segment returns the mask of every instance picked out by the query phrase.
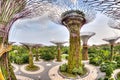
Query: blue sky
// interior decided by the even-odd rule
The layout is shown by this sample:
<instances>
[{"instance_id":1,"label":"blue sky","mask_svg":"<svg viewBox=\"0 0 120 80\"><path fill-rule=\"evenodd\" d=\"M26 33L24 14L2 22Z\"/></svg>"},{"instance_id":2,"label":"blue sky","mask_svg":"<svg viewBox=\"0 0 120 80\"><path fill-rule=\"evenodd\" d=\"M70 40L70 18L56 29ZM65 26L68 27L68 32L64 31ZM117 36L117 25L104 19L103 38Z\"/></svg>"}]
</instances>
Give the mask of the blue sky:
<instances>
[{"instance_id":1,"label":"blue sky","mask_svg":"<svg viewBox=\"0 0 120 80\"><path fill-rule=\"evenodd\" d=\"M58 24L56 24L50 21L47 17L47 16L44 15L38 18L31 19L27 19L17 20L13 25L10 31L9 36L9 41L18 42L23 42L36 43L40 43L46 45L51 45L53 44L49 42L52 40L61 41L68 41L69 39L69 33L67 29L63 26ZM81 30L81 32L95 32L96 34L96 35L89 39L88 44L90 45L97 44L95 45L102 44L106 43L106 42L102 40L104 38L116 36L120 36L120 30L113 29L111 28L107 25L108 19L109 18L104 15L98 13L95 20L94 21L84 25ZM67 43L66 45L68 45Z\"/></svg>"}]
</instances>

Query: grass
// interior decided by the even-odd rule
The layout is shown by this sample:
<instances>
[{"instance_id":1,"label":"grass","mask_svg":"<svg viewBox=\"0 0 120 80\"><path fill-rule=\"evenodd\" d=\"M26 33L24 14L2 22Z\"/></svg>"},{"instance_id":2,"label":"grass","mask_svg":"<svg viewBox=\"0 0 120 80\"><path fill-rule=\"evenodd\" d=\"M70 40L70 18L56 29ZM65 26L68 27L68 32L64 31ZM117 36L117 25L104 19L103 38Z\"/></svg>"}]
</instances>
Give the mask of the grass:
<instances>
[{"instance_id":1,"label":"grass","mask_svg":"<svg viewBox=\"0 0 120 80\"><path fill-rule=\"evenodd\" d=\"M36 71L40 69L38 66L34 65L32 67L28 65L25 67L25 70L30 71Z\"/></svg>"},{"instance_id":2,"label":"grass","mask_svg":"<svg viewBox=\"0 0 120 80\"><path fill-rule=\"evenodd\" d=\"M77 75L68 73L66 72L60 72L61 74L69 78L76 78L77 76ZM88 72L86 68L83 68L83 74L82 74L78 76L82 76L80 77L84 76L86 73L87 75L87 71Z\"/></svg>"},{"instance_id":3,"label":"grass","mask_svg":"<svg viewBox=\"0 0 120 80\"><path fill-rule=\"evenodd\" d=\"M117 75L117 80L120 80L120 71Z\"/></svg>"}]
</instances>

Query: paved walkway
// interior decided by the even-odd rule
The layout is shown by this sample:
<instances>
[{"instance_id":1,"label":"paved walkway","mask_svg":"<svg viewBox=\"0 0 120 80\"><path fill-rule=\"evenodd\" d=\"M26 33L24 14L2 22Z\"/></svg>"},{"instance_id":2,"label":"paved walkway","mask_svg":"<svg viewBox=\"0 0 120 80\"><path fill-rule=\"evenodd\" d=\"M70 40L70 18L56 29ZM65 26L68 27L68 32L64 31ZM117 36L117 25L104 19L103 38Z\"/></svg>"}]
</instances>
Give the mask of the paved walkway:
<instances>
[{"instance_id":1,"label":"paved walkway","mask_svg":"<svg viewBox=\"0 0 120 80\"><path fill-rule=\"evenodd\" d=\"M23 68L27 65L20 65L12 64L16 67L14 68L18 68L14 70L17 78L19 80L51 80L49 77L48 72L51 68L59 64L60 63L55 63L51 61L39 61L41 62L37 61L38 62L34 61L34 63L35 65L40 66L40 71L34 72L27 71ZM44 68L44 72L43 70ZM24 79L24 77L25 77L25 78Z\"/></svg>"},{"instance_id":2,"label":"paved walkway","mask_svg":"<svg viewBox=\"0 0 120 80\"><path fill-rule=\"evenodd\" d=\"M48 61L35 62L34 60L34 64L38 66L40 66L40 70L42 71L34 72L30 72L32 73L24 71L24 67L27 65L19 65L11 64L16 68L18 68L14 70L17 78L19 80L71 80L69 79L65 79L60 76L57 71L58 71L60 65L62 65L62 64L67 62L65 61L61 62L51 61L46 62ZM95 80L99 78L99 77L103 77L105 74L100 72L99 67L95 67L95 66L89 64L89 61L84 61L82 62L86 65L84 66L90 70L90 74L87 74L89 75L83 78L79 79L76 80ZM44 72L41 68L41 65L43 66L44 70Z\"/></svg>"},{"instance_id":3,"label":"paved walkway","mask_svg":"<svg viewBox=\"0 0 120 80\"><path fill-rule=\"evenodd\" d=\"M16 72L20 69L19 68L17 64L13 64L11 65L15 68L13 68L14 72Z\"/></svg>"},{"instance_id":4,"label":"paved walkway","mask_svg":"<svg viewBox=\"0 0 120 80\"><path fill-rule=\"evenodd\" d=\"M89 74L87 74L89 75L83 78L77 79L78 80L95 80L100 77L103 76L105 76L105 73L101 73L99 69L99 68L89 64L88 61L83 61L84 64L85 62L85 67L90 70ZM53 80L68 80L70 79L66 79L62 77L58 74L58 70L60 65L56 65L58 66L53 67L49 72L50 79Z\"/></svg>"},{"instance_id":5,"label":"paved walkway","mask_svg":"<svg viewBox=\"0 0 120 80\"><path fill-rule=\"evenodd\" d=\"M34 80L34 79L27 77L22 76L18 75L16 75L17 80Z\"/></svg>"}]
</instances>

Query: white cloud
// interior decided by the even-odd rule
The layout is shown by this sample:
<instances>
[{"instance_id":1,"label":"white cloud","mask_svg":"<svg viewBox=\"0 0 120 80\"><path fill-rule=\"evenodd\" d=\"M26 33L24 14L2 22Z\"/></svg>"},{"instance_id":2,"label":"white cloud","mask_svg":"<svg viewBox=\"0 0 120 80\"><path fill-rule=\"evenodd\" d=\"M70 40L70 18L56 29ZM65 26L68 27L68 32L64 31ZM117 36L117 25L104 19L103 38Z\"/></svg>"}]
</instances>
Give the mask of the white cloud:
<instances>
[{"instance_id":1,"label":"white cloud","mask_svg":"<svg viewBox=\"0 0 120 80\"><path fill-rule=\"evenodd\" d=\"M65 29L65 26L59 25L52 22L48 19L46 15L44 15L44 16L31 19L27 19L21 20L16 21L12 27L12 29L10 31L9 37L9 41L21 42L25 42L40 43L47 45L51 45L52 43L48 42L52 40L67 41L69 40L69 33L66 27ZM117 35L119 36L120 35L120 31L115 29L110 28L107 24L108 18L104 15L98 14L96 19L92 22L83 26L81 30L81 32L86 31L91 32L89 31L94 32L97 34L91 38L90 39L88 43L91 44L99 44L104 43L106 42L102 40L103 38L110 37Z\"/></svg>"}]
</instances>

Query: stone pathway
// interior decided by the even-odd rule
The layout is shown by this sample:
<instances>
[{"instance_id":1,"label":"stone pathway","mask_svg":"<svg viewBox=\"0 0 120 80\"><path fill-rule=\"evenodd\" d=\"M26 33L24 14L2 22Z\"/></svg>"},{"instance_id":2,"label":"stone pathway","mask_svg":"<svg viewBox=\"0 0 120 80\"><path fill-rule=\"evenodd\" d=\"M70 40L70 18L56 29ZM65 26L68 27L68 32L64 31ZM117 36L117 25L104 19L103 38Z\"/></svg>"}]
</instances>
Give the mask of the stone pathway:
<instances>
[{"instance_id":1,"label":"stone pathway","mask_svg":"<svg viewBox=\"0 0 120 80\"><path fill-rule=\"evenodd\" d=\"M20 69L19 68L17 64L13 64L11 65L15 68L13 69L15 73L16 72Z\"/></svg>"},{"instance_id":2,"label":"stone pathway","mask_svg":"<svg viewBox=\"0 0 120 80\"><path fill-rule=\"evenodd\" d=\"M27 77L22 76L18 75L16 75L17 80L34 80L34 79Z\"/></svg>"}]
</instances>

